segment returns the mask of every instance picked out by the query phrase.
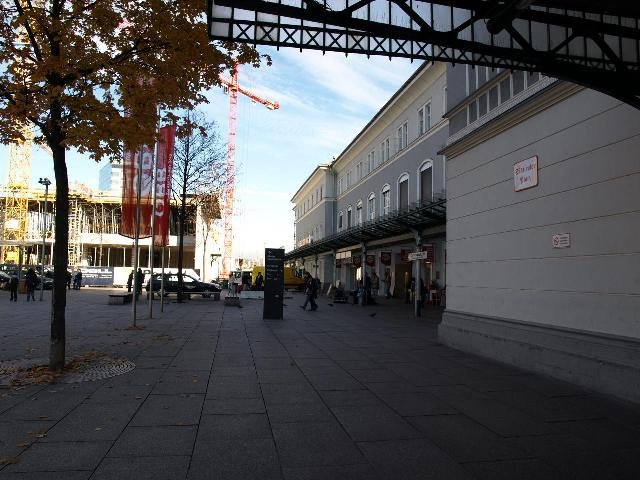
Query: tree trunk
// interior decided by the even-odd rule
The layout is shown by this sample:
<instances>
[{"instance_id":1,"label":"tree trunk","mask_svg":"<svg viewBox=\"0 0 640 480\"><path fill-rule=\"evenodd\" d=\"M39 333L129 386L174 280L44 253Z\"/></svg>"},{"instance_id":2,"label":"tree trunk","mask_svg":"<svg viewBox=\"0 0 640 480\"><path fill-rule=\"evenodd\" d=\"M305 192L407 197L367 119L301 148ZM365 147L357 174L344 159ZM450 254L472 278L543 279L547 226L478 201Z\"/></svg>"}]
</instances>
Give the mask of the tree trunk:
<instances>
[{"instance_id":1,"label":"tree trunk","mask_svg":"<svg viewBox=\"0 0 640 480\"><path fill-rule=\"evenodd\" d=\"M59 370L63 368L65 363L65 342L66 278L68 264L69 204L68 177L66 162L66 152L62 142L62 135L59 128L54 127L50 145L53 155L54 168L56 181L56 196L54 262L53 309L52 307L49 364L50 369Z\"/></svg>"}]
</instances>

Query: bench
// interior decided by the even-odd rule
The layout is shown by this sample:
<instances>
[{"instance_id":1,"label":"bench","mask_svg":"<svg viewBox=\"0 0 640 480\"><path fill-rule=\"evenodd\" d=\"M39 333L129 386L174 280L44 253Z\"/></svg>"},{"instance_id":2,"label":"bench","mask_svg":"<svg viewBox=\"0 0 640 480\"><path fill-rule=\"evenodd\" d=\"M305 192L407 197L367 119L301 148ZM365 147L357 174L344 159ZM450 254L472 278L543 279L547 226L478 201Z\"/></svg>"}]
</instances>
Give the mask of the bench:
<instances>
[{"instance_id":1,"label":"bench","mask_svg":"<svg viewBox=\"0 0 640 480\"><path fill-rule=\"evenodd\" d=\"M112 305L122 305L126 304L131 303L133 298L133 294L131 293L126 293L122 294L109 294L109 304Z\"/></svg>"}]
</instances>

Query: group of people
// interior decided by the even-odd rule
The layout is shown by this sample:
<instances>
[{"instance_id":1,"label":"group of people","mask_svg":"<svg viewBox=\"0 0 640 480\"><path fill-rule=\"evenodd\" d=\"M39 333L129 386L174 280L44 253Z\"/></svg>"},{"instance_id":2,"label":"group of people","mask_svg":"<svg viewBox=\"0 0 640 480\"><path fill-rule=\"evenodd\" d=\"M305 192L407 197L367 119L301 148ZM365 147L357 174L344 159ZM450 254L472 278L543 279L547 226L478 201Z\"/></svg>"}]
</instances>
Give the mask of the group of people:
<instances>
[{"instance_id":1,"label":"group of people","mask_svg":"<svg viewBox=\"0 0 640 480\"><path fill-rule=\"evenodd\" d=\"M27 301L34 300L35 302L35 291L40 281L36 273L33 268L29 268L25 276L25 280L27 296ZM17 302L18 294L19 279L17 274L15 271L11 276L9 282L8 282L10 294L10 301Z\"/></svg>"},{"instance_id":2,"label":"group of people","mask_svg":"<svg viewBox=\"0 0 640 480\"><path fill-rule=\"evenodd\" d=\"M74 275L68 269L66 273L66 278L67 288L70 289L72 288L72 280L73 282L73 290L79 290L82 285L82 273L79 268Z\"/></svg>"},{"instance_id":3,"label":"group of people","mask_svg":"<svg viewBox=\"0 0 640 480\"><path fill-rule=\"evenodd\" d=\"M136 278L136 293L141 294L144 281L144 274L141 268L138 269L136 273L134 269L130 273L127 280L127 291L130 293L132 290L134 278L134 273Z\"/></svg>"}]
</instances>

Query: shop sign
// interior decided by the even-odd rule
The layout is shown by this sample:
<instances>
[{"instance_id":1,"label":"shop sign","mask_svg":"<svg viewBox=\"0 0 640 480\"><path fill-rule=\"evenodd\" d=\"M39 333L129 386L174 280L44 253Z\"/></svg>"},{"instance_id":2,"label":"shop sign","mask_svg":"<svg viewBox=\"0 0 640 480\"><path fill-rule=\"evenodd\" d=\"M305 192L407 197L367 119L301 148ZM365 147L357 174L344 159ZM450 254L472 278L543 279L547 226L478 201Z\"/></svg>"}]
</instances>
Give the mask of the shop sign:
<instances>
[{"instance_id":1,"label":"shop sign","mask_svg":"<svg viewBox=\"0 0 640 480\"><path fill-rule=\"evenodd\" d=\"M516 192L537 186L538 184L538 157L535 156L517 163L513 166L514 186Z\"/></svg>"},{"instance_id":2,"label":"shop sign","mask_svg":"<svg viewBox=\"0 0 640 480\"><path fill-rule=\"evenodd\" d=\"M435 263L435 245L433 244L426 244L422 246L422 248L423 252L427 254L425 258L424 256L425 263Z\"/></svg>"},{"instance_id":3,"label":"shop sign","mask_svg":"<svg viewBox=\"0 0 640 480\"><path fill-rule=\"evenodd\" d=\"M355 268L360 268L362 265L362 259L361 255L356 255L358 256L352 256L352 262Z\"/></svg>"},{"instance_id":4,"label":"shop sign","mask_svg":"<svg viewBox=\"0 0 640 480\"><path fill-rule=\"evenodd\" d=\"M366 255L366 264L369 266L374 267L375 265L375 255L368 255L370 254Z\"/></svg>"},{"instance_id":5,"label":"shop sign","mask_svg":"<svg viewBox=\"0 0 640 480\"><path fill-rule=\"evenodd\" d=\"M419 260L426 259L428 254L426 251L421 251L419 252L415 252L409 253L407 257L409 261Z\"/></svg>"},{"instance_id":6,"label":"shop sign","mask_svg":"<svg viewBox=\"0 0 640 480\"><path fill-rule=\"evenodd\" d=\"M381 263L387 266L390 266L391 264L391 258L392 252L381 252L380 257L380 259Z\"/></svg>"},{"instance_id":7,"label":"shop sign","mask_svg":"<svg viewBox=\"0 0 640 480\"><path fill-rule=\"evenodd\" d=\"M570 233L565 233L561 234L554 234L552 237L552 244L553 248L568 248L571 246Z\"/></svg>"}]
</instances>

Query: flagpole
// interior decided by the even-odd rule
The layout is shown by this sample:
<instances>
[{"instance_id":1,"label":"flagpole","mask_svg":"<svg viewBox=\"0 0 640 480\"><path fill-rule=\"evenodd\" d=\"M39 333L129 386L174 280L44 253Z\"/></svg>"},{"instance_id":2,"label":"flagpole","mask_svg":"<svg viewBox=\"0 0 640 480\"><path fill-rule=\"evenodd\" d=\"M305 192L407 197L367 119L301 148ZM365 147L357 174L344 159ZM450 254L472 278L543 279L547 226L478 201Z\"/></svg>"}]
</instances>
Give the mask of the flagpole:
<instances>
[{"instance_id":1,"label":"flagpole","mask_svg":"<svg viewBox=\"0 0 640 480\"><path fill-rule=\"evenodd\" d=\"M157 185L158 163L158 140L156 140L155 148L153 181L152 184L153 188L152 205L151 228L150 259L150 269L149 292L149 319L153 319L153 305L154 293L153 289L154 261L155 234L156 218ZM158 116L158 120L156 130L156 134L158 134L160 126L160 109L159 106L157 110Z\"/></svg>"},{"instance_id":2,"label":"flagpole","mask_svg":"<svg viewBox=\"0 0 640 480\"><path fill-rule=\"evenodd\" d=\"M161 305L161 312L164 312L164 279L165 275L164 271L165 265L165 248L166 248L163 244L162 249L162 264L161 285L160 291L161 299L160 297Z\"/></svg>"},{"instance_id":3,"label":"flagpole","mask_svg":"<svg viewBox=\"0 0 640 480\"><path fill-rule=\"evenodd\" d=\"M133 327L136 328L137 314L137 304L139 284L138 276L139 260L139 243L140 231L141 211L141 207L142 169L143 164L142 157L143 157L144 145L141 145L138 155L136 197L136 224L135 229L134 252L133 260L134 268L134 300L132 303Z\"/></svg>"}]
</instances>

